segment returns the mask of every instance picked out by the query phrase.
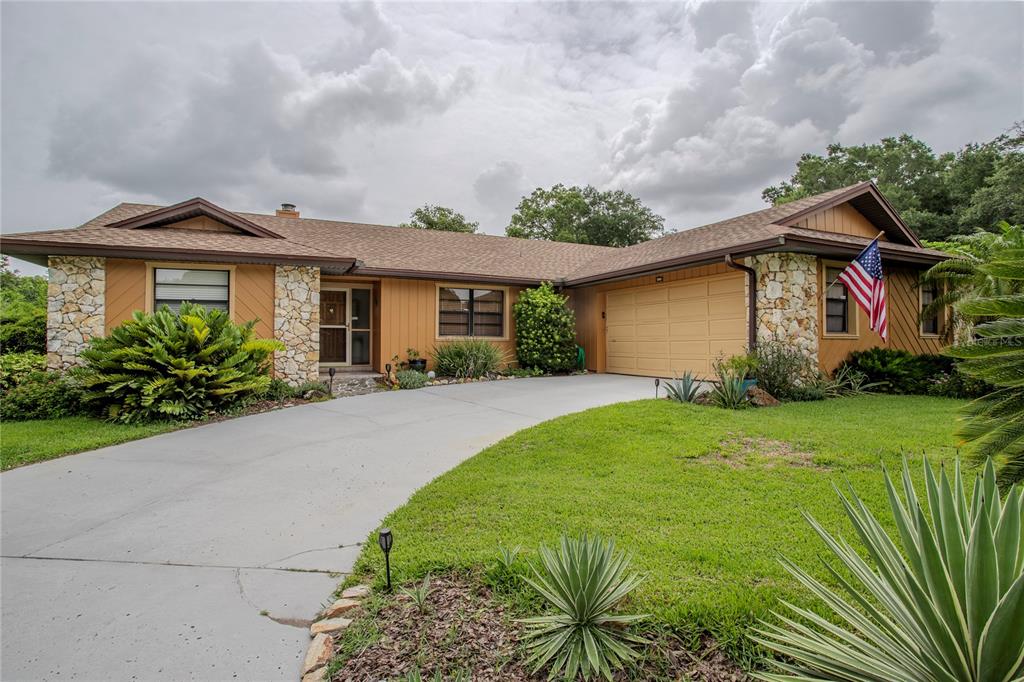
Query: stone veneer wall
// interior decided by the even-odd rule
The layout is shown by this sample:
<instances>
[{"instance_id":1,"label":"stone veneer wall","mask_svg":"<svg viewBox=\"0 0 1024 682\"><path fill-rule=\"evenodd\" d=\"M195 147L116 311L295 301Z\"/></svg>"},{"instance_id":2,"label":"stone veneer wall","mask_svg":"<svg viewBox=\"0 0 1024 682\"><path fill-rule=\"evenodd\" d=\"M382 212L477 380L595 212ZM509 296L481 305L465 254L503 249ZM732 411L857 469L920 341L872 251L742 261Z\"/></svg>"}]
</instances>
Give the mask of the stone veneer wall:
<instances>
[{"instance_id":1,"label":"stone veneer wall","mask_svg":"<svg viewBox=\"0 0 1024 682\"><path fill-rule=\"evenodd\" d=\"M47 367L56 371L80 364L80 353L86 346L91 338L104 335L105 326L105 259L101 257L53 256L48 259L49 274L47 320Z\"/></svg>"},{"instance_id":2,"label":"stone veneer wall","mask_svg":"<svg viewBox=\"0 0 1024 682\"><path fill-rule=\"evenodd\" d=\"M293 385L319 379L319 318L320 296L320 271L318 267L298 266L276 266L275 271L275 304L274 327L275 338L285 344L286 349L275 353L274 362L275 376Z\"/></svg>"},{"instance_id":3,"label":"stone veneer wall","mask_svg":"<svg viewBox=\"0 0 1024 682\"><path fill-rule=\"evenodd\" d=\"M817 364L819 347L818 320L819 297L817 275L817 258L811 255L791 253L771 253L751 257L748 264L757 271L757 342L781 341L798 348Z\"/></svg>"}]
</instances>

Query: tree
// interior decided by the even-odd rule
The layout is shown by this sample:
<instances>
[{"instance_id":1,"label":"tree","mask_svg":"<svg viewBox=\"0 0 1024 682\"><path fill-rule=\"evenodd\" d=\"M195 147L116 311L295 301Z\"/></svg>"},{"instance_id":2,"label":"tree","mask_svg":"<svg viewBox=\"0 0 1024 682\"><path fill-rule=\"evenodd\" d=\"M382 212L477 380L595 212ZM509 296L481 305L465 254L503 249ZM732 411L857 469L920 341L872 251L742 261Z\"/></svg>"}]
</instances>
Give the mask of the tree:
<instances>
[{"instance_id":1,"label":"tree","mask_svg":"<svg viewBox=\"0 0 1024 682\"><path fill-rule=\"evenodd\" d=\"M632 195L621 190L601 191L592 186L580 187L557 184L549 189L538 188L521 200L506 229L506 236L534 239L620 247L640 243L661 235L664 230L664 220Z\"/></svg>"},{"instance_id":2,"label":"tree","mask_svg":"<svg viewBox=\"0 0 1024 682\"><path fill-rule=\"evenodd\" d=\"M569 371L576 367L577 357L575 314L568 305L566 297L556 292L550 282L545 282L539 287L522 290L513 308L516 328L516 346L517 360L522 368L537 368L549 372Z\"/></svg>"},{"instance_id":3,"label":"tree","mask_svg":"<svg viewBox=\"0 0 1024 682\"><path fill-rule=\"evenodd\" d=\"M1000 219L1015 223L1024 222L1024 131L1018 123L1013 129L989 142L967 144L957 152L936 155L925 143L909 135L885 138L877 143L845 147L839 144L828 145L825 156L804 153L790 179L765 189L761 194L764 200L775 205L868 180L874 181L916 233L926 239L943 239L955 234L968 234L979 228L994 232Z\"/></svg>"},{"instance_id":4,"label":"tree","mask_svg":"<svg viewBox=\"0 0 1024 682\"><path fill-rule=\"evenodd\" d=\"M400 223L400 227L467 233L475 233L480 223L468 221L464 215L450 208L442 206L426 204L414 210L410 215L411 219L409 223Z\"/></svg>"},{"instance_id":5,"label":"tree","mask_svg":"<svg viewBox=\"0 0 1024 682\"><path fill-rule=\"evenodd\" d=\"M11 268L8 257L3 256L0 262L0 351L5 353L30 351L45 352L46 338L47 296L47 280L41 276L26 276Z\"/></svg>"}]
</instances>

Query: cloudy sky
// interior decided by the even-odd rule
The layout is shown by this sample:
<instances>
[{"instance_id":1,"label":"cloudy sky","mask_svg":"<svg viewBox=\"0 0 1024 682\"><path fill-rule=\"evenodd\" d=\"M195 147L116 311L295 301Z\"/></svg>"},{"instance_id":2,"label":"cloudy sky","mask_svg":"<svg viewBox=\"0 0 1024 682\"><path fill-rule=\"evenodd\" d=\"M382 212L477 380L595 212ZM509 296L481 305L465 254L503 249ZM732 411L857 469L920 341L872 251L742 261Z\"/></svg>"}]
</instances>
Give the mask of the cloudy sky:
<instances>
[{"instance_id":1,"label":"cloudy sky","mask_svg":"<svg viewBox=\"0 0 1024 682\"><path fill-rule=\"evenodd\" d=\"M801 152L821 152L830 141L854 144L908 131L942 151L994 137L1024 115L1024 3L772 3L516 4L138 3L2 3L2 229L7 232L75 226L120 201L171 203L199 195L232 209L269 213L282 201L297 203L304 215L397 224L423 202L452 205L492 233L502 233L514 206L531 188L563 182L627 189L665 216L668 227L682 229L761 207L760 190L790 174Z\"/></svg>"}]
</instances>

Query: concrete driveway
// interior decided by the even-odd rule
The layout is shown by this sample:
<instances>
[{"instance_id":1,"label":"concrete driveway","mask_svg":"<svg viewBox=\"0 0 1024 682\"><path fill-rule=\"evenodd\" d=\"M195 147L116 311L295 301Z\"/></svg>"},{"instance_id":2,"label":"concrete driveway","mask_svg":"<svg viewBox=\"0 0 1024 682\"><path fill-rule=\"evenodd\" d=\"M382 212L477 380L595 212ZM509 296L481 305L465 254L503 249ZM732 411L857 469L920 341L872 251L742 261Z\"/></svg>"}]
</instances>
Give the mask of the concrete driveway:
<instances>
[{"instance_id":1,"label":"concrete driveway","mask_svg":"<svg viewBox=\"0 0 1024 682\"><path fill-rule=\"evenodd\" d=\"M309 639L305 625L351 566L362 542L387 514L433 478L510 433L553 417L600 405L653 396L653 381L608 374L457 385L351 397L208 425L21 468L0 475L2 554L0 593L2 601L2 680L150 680L295 680Z\"/></svg>"}]
</instances>

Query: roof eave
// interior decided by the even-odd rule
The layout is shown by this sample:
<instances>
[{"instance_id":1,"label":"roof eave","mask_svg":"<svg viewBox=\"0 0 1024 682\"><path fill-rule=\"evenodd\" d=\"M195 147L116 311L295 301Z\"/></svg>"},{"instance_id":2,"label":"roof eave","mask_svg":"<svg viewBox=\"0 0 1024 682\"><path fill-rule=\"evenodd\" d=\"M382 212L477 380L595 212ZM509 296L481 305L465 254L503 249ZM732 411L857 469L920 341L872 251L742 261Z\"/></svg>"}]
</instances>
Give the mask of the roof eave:
<instances>
[{"instance_id":1,"label":"roof eave","mask_svg":"<svg viewBox=\"0 0 1024 682\"><path fill-rule=\"evenodd\" d=\"M136 259L160 259L176 261L298 265L337 268L350 268L358 261L354 258L343 258L262 253L247 253L206 249L168 249L164 248L117 245L89 245L10 238L2 238L0 242L0 253L21 257L26 256L46 257L53 256L88 256Z\"/></svg>"},{"instance_id":2,"label":"roof eave","mask_svg":"<svg viewBox=\"0 0 1024 682\"><path fill-rule=\"evenodd\" d=\"M359 266L353 269L350 274L372 277L387 277L403 279L419 279L446 280L462 282L487 283L507 285L536 286L548 281L556 285L564 285L564 278L532 278L512 277L448 271L432 271Z\"/></svg>"},{"instance_id":3,"label":"roof eave","mask_svg":"<svg viewBox=\"0 0 1024 682\"><path fill-rule=\"evenodd\" d=\"M160 226L200 215L205 216L225 225L254 236L279 239L284 239L281 235L240 216L200 197L196 197L173 205L161 208L122 220L109 223L105 227L124 229L136 229Z\"/></svg>"}]
</instances>

